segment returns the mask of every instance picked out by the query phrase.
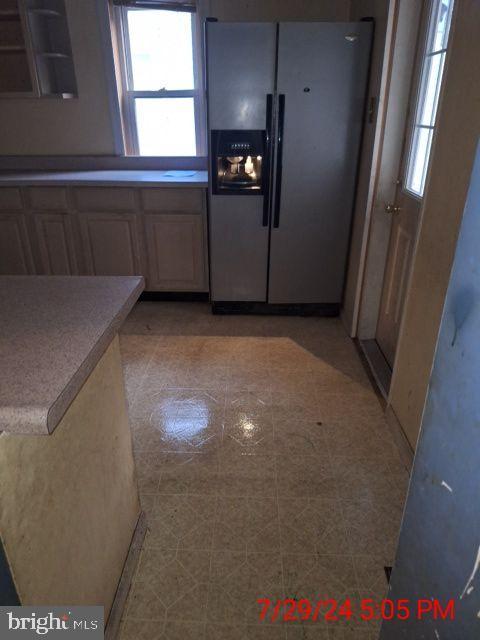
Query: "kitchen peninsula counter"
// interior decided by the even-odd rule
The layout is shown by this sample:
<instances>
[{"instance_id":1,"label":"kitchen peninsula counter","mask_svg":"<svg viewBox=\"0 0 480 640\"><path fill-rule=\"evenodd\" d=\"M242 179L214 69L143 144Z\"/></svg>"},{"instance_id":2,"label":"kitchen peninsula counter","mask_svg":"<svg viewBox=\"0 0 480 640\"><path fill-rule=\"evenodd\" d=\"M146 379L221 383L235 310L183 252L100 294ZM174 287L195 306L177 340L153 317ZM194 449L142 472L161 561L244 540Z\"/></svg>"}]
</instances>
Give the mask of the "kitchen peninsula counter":
<instances>
[{"instance_id":1,"label":"kitchen peninsula counter","mask_svg":"<svg viewBox=\"0 0 480 640\"><path fill-rule=\"evenodd\" d=\"M109 616L127 558L141 529L140 507L125 393L118 330L143 289L142 277L7 276L0 278L0 461L0 534L11 578L21 604L53 606L63 604L104 606L105 621Z\"/></svg>"},{"instance_id":2,"label":"kitchen peninsula counter","mask_svg":"<svg viewBox=\"0 0 480 640\"><path fill-rule=\"evenodd\" d=\"M0 281L0 360L2 364L0 372L0 431L19 434L47 434L53 432L68 407L108 346L144 288L142 277L1 276Z\"/></svg>"}]
</instances>

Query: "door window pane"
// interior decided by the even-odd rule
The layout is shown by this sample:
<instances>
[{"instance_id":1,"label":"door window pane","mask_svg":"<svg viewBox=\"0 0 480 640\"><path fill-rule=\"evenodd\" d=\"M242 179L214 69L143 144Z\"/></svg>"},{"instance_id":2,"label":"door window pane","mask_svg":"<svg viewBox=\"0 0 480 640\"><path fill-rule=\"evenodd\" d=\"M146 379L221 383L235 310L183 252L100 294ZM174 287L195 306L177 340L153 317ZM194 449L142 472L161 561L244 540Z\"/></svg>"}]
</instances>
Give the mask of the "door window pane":
<instances>
[{"instance_id":1,"label":"door window pane","mask_svg":"<svg viewBox=\"0 0 480 640\"><path fill-rule=\"evenodd\" d=\"M196 152L196 144L194 106L194 98L136 98L135 103L138 143L140 155L155 156L194 156Z\"/></svg>"},{"instance_id":2,"label":"door window pane","mask_svg":"<svg viewBox=\"0 0 480 640\"><path fill-rule=\"evenodd\" d=\"M162 89L173 90L189 90L194 88L193 58L192 43L192 14L187 12L159 10L139 10L129 9L128 14L128 27L130 47L133 90L138 91L157 91Z\"/></svg>"},{"instance_id":3,"label":"door window pane","mask_svg":"<svg viewBox=\"0 0 480 640\"><path fill-rule=\"evenodd\" d=\"M427 128L415 127L412 145L411 158L407 180L409 190L420 196L423 195L430 151L433 134L433 129Z\"/></svg>"},{"instance_id":4,"label":"door window pane","mask_svg":"<svg viewBox=\"0 0 480 640\"><path fill-rule=\"evenodd\" d=\"M427 57L424 71L426 75L422 79L424 95L421 104L419 123L424 125L433 126L437 110L445 57L445 52Z\"/></svg>"},{"instance_id":5,"label":"door window pane","mask_svg":"<svg viewBox=\"0 0 480 640\"><path fill-rule=\"evenodd\" d=\"M421 67L419 90L411 134L410 147L406 167L405 189L422 198L424 190L437 112L445 61L445 49L447 45L453 7L453 0L432 0L430 17L425 50Z\"/></svg>"},{"instance_id":6,"label":"door window pane","mask_svg":"<svg viewBox=\"0 0 480 640\"><path fill-rule=\"evenodd\" d=\"M432 26L428 49L431 53L439 50L446 49L447 45L451 19L453 6L453 0L442 0L435 3L435 7L432 16Z\"/></svg>"}]
</instances>

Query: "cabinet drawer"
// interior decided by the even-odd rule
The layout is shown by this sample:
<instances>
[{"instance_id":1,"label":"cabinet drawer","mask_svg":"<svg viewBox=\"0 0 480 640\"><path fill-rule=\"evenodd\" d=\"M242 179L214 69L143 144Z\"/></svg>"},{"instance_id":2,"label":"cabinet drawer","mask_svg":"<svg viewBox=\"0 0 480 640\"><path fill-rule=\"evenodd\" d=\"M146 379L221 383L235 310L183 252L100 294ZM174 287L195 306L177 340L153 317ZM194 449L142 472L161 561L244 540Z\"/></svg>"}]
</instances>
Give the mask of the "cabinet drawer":
<instances>
[{"instance_id":1,"label":"cabinet drawer","mask_svg":"<svg viewBox=\"0 0 480 640\"><path fill-rule=\"evenodd\" d=\"M193 188L180 189L174 188L152 188L150 189L142 189L141 194L142 204L145 211L163 211L171 213L177 212L186 213L201 213L203 210L204 194L204 190Z\"/></svg>"},{"instance_id":2,"label":"cabinet drawer","mask_svg":"<svg viewBox=\"0 0 480 640\"><path fill-rule=\"evenodd\" d=\"M59 187L31 187L28 191L29 200L32 208L38 210L59 210L66 211L68 206L66 189Z\"/></svg>"},{"instance_id":3,"label":"cabinet drawer","mask_svg":"<svg viewBox=\"0 0 480 640\"><path fill-rule=\"evenodd\" d=\"M90 211L94 212L103 211L114 212L135 210L135 194L133 189L122 187L113 187L109 188L103 187L83 187L74 189L74 196L77 209L81 211Z\"/></svg>"},{"instance_id":4,"label":"cabinet drawer","mask_svg":"<svg viewBox=\"0 0 480 640\"><path fill-rule=\"evenodd\" d=\"M4 187L0 189L0 210L17 210L22 208L22 202L19 188L12 188Z\"/></svg>"}]
</instances>

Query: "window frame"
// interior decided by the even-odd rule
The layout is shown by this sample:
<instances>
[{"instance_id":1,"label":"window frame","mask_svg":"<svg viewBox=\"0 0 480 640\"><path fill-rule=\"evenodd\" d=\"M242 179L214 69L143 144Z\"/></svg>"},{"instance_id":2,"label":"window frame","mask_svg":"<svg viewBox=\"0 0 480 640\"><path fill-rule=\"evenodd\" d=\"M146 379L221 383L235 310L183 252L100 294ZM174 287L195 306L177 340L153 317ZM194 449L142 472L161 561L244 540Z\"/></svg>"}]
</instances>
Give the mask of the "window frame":
<instances>
[{"instance_id":1,"label":"window frame","mask_svg":"<svg viewBox=\"0 0 480 640\"><path fill-rule=\"evenodd\" d=\"M404 193L420 202L423 201L433 145L433 140L437 124L438 111L443 88L447 55L450 43L452 22L457 0L451 0L449 8L449 30L447 40L444 47L439 49L434 49L432 44L435 35L436 17L441 0L430 0L428 7L428 12L425 23L425 28L420 58L418 65L418 76L416 84L414 106L408 131L407 152L405 156L402 185ZM422 189L421 194L409 187L411 171L414 161L413 151L417 135L420 130L427 130L431 132L431 139L426 161L423 168ZM441 61L440 81L436 88L436 104L433 117L433 122L429 125L421 124L422 108L425 103L426 89L428 85L428 75L434 56L443 56L443 64Z\"/></svg>"},{"instance_id":2,"label":"window frame","mask_svg":"<svg viewBox=\"0 0 480 640\"><path fill-rule=\"evenodd\" d=\"M135 98L163 99L188 97L193 98L194 108L196 155L191 157L200 157L205 156L206 142L205 99L203 83L202 61L202 48L198 12L193 10L190 12L192 24L192 51L194 88L186 90L171 90L165 89L157 91L133 90L133 76L130 51L130 41L128 27L128 11L173 11L160 6L147 9L139 7L115 6L115 17L120 63L121 93L120 97L126 155L140 157L178 158L183 156L140 156L136 117Z\"/></svg>"}]
</instances>

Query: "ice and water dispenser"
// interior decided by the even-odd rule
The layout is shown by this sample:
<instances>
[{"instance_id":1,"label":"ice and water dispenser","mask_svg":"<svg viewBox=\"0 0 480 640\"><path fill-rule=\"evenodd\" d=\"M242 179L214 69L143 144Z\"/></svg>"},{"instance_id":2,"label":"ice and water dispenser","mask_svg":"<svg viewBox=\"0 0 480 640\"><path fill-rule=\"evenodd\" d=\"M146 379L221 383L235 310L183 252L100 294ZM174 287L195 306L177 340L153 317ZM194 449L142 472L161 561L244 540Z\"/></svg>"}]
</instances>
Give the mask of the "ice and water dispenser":
<instances>
[{"instance_id":1,"label":"ice and water dispenser","mask_svg":"<svg viewBox=\"0 0 480 640\"><path fill-rule=\"evenodd\" d=\"M212 130L211 135L212 181L212 193L218 195L226 194L237 195L263 195L266 169L264 160L265 156L266 138L265 131L259 130L242 131L236 130Z\"/></svg>"}]
</instances>

